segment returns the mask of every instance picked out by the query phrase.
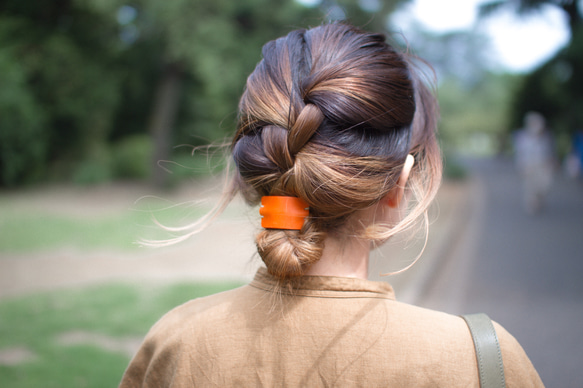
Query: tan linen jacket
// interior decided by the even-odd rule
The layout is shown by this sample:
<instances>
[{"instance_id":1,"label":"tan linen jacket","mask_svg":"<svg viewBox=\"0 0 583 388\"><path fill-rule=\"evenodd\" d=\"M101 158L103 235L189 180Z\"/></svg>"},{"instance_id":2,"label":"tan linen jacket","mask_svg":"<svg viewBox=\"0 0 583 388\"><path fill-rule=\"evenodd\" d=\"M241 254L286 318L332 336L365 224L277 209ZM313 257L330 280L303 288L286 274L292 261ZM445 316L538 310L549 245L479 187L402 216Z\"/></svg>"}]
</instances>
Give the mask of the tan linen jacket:
<instances>
[{"instance_id":1,"label":"tan linen jacket","mask_svg":"<svg viewBox=\"0 0 583 388\"><path fill-rule=\"evenodd\" d=\"M190 301L172 310L153 326L123 376L120 387L316 387L479 387L479 379L473 342L468 327L462 318L397 302L392 289L387 283L350 278L305 276L291 285L278 288L277 282L261 268L250 284L237 289ZM520 344L504 329L495 323L501 347L508 387L539 387L544 386Z\"/></svg>"}]
</instances>

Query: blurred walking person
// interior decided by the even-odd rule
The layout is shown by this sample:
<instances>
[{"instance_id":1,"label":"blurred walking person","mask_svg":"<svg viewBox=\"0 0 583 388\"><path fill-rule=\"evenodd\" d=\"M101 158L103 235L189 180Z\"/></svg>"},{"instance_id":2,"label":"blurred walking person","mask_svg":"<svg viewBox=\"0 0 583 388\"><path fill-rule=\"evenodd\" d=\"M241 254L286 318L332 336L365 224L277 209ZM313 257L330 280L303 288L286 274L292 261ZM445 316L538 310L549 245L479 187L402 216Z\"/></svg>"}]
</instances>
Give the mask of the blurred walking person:
<instances>
[{"instance_id":1,"label":"blurred walking person","mask_svg":"<svg viewBox=\"0 0 583 388\"><path fill-rule=\"evenodd\" d=\"M552 137L546 128L546 122L543 116L537 112L529 112L525 115L524 122L524 126L517 134L515 140L515 148L516 164L523 179L524 201L525 210L530 214L535 214L540 212L544 208L547 196L553 180L554 164L554 149Z\"/></svg>"}]
</instances>

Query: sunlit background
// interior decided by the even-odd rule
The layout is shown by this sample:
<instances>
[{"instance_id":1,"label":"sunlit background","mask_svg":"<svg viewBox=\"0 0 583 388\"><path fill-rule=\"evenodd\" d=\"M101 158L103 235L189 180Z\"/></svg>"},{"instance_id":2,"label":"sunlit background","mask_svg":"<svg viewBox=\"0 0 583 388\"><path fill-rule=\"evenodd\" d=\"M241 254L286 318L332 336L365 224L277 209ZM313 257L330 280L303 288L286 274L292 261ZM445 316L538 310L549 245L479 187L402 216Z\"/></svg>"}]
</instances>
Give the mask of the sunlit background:
<instances>
[{"instance_id":1,"label":"sunlit background","mask_svg":"<svg viewBox=\"0 0 583 388\"><path fill-rule=\"evenodd\" d=\"M577 323L583 320L582 283L577 276L583 271L583 201L581 177L583 150L583 1L571 0L134 0L64 0L49 2L6 0L0 3L0 386L87 387L116 386L132 353L149 327L168 309L189 299L242 284L252 276L257 263L252 240L258 216L237 199L213 227L184 243L155 251L134 243L141 239L170 237L156 223L173 226L196 221L216 204L227 162L220 148L234 131L237 103L248 75L260 59L262 44L296 29L344 19L365 29L387 33L392 42L428 61L434 69L441 112L439 135L445 162L445 179L435 207L425 257L403 276L384 278L393 284L401 300L457 314L484 311L504 325L523 345L547 386L574 387L582 386L583 338ZM515 164L517 131L523 127L525 114L535 111L543 115L552 145L553 182L544 210L535 215L525 212L521 177ZM373 261L372 275L404 267L417 252L386 259L381 248Z\"/></svg>"},{"instance_id":2,"label":"sunlit background","mask_svg":"<svg viewBox=\"0 0 583 388\"><path fill-rule=\"evenodd\" d=\"M557 7L547 4L533 12L520 16L512 6L508 6L487 17L479 17L480 6L490 2L486 0L470 0L462 2L453 0L445 1L418 0L406 4L402 9L390 17L390 25L401 29L405 32L416 27L423 28L435 33L445 33L459 31L475 32L483 35L490 41L482 48L490 58L492 70L519 73L527 73L538 67L553 56L570 41L570 33L565 13Z\"/></svg>"}]
</instances>

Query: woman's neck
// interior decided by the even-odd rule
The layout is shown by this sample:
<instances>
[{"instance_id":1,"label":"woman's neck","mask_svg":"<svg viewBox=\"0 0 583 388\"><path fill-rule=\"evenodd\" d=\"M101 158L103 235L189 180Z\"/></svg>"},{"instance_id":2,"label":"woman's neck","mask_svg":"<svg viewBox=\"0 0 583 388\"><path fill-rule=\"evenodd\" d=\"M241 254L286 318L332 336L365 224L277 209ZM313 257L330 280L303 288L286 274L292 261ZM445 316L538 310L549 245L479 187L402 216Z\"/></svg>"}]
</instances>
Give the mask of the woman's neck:
<instances>
[{"instance_id":1,"label":"woman's neck","mask_svg":"<svg viewBox=\"0 0 583 388\"><path fill-rule=\"evenodd\" d=\"M319 276L328 276L349 277L367 279L368 275L368 266L370 250L370 242L363 239L353 238L346 238L342 240L329 235L325 240L323 252L321 259L312 265L306 273L306 275Z\"/></svg>"}]
</instances>

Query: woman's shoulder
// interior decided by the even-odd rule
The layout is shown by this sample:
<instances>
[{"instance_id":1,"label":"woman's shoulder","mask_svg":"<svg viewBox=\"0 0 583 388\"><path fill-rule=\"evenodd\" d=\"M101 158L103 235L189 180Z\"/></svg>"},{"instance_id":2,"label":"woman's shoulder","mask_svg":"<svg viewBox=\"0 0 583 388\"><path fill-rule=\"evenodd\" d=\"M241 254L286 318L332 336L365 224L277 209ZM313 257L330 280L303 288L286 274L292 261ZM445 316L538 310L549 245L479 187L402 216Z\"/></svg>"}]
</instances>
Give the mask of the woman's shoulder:
<instances>
[{"instance_id":1,"label":"woman's shoulder","mask_svg":"<svg viewBox=\"0 0 583 388\"><path fill-rule=\"evenodd\" d=\"M470 330L464 319L460 316L407 304L400 303L398 307L404 324L399 326L407 333L402 333L402 337L406 339L409 334L417 343L422 342L420 349L424 349L425 357L430 357L431 353L439 354L443 359L460 360L459 356L471 360L471 364L477 366L477 361L475 357L475 350ZM499 343L505 371L507 386L518 386L543 387L542 381L523 348L513 335L509 331L496 321L492 321Z\"/></svg>"},{"instance_id":2,"label":"woman's shoulder","mask_svg":"<svg viewBox=\"0 0 583 388\"><path fill-rule=\"evenodd\" d=\"M225 310L230 309L237 299L242 298L249 287L247 285L241 287L202 297L193 299L173 308L160 318L151 328L150 334L162 331L180 332L181 328L190 326L194 324L201 325L225 313Z\"/></svg>"},{"instance_id":3,"label":"woman's shoulder","mask_svg":"<svg viewBox=\"0 0 583 388\"><path fill-rule=\"evenodd\" d=\"M463 339L471 339L467 325L461 316L441 311L396 301L393 308L395 315L403 323L399 325L404 330L408 330L425 333L432 336L445 336L466 337Z\"/></svg>"},{"instance_id":4,"label":"woman's shoulder","mask_svg":"<svg viewBox=\"0 0 583 388\"><path fill-rule=\"evenodd\" d=\"M184 357L199 340L213 337L213 330L220 330L217 322L225 320L230 306L245 293L247 285L239 288L191 300L172 309L163 316L151 327L144 340L125 372L120 387L147 386L170 386L177 375L184 374L188 371L188 357Z\"/></svg>"},{"instance_id":5,"label":"woman's shoulder","mask_svg":"<svg viewBox=\"0 0 583 388\"><path fill-rule=\"evenodd\" d=\"M520 344L513 335L508 332L504 327L495 321L493 323L498 339L500 345L507 386L512 387L526 386L531 387L544 387L541 379L528 356Z\"/></svg>"}]
</instances>

